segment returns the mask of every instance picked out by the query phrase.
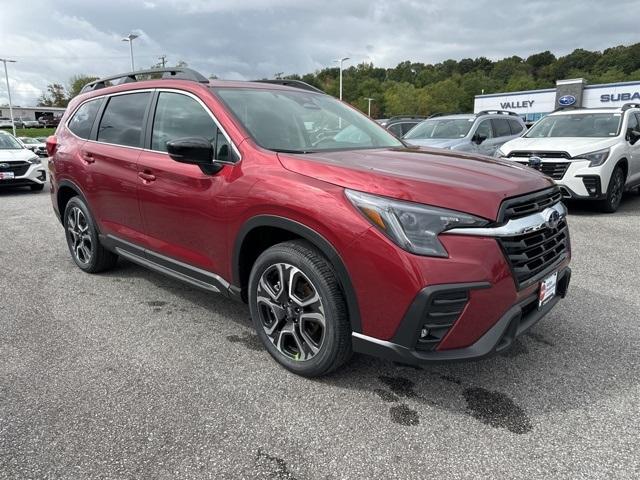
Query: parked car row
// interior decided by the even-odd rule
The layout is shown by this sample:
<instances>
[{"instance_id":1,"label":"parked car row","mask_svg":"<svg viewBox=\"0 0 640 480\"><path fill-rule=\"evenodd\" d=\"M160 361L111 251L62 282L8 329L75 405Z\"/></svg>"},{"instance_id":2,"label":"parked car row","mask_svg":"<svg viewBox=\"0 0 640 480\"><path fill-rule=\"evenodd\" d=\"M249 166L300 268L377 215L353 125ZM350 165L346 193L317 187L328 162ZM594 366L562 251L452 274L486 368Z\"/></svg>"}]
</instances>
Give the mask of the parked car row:
<instances>
[{"instance_id":1,"label":"parked car row","mask_svg":"<svg viewBox=\"0 0 640 480\"><path fill-rule=\"evenodd\" d=\"M541 119L528 130L520 116L513 112L505 111L483 111L476 114L441 115L423 120L402 136L403 140L412 145L442 148L499 157L535 168L553 179L559 186L564 198L597 201L603 212L615 212L619 207L624 191L640 188L640 104L630 103L618 108L600 109L585 109L565 108L552 113Z\"/></svg>"},{"instance_id":2,"label":"parked car row","mask_svg":"<svg viewBox=\"0 0 640 480\"><path fill-rule=\"evenodd\" d=\"M358 111L300 81L247 82L211 80L188 68L163 69L167 78L136 81L148 71L131 72L92 82L71 103L55 134L47 140L53 209L61 222L71 258L80 269L90 274L114 268L119 256L206 290L248 302L256 333L271 356L284 367L302 376L324 375L346 363L354 351L412 364L478 358L508 349L515 340L550 311L567 293L571 274L569 233L560 191L551 178L518 163L449 149L417 148L404 143ZM503 120L511 138L520 123L509 115L488 113L458 120L466 122L456 135L477 146L495 137L494 120ZM111 81L123 78L128 82L109 87Z\"/></svg>"},{"instance_id":3,"label":"parked car row","mask_svg":"<svg viewBox=\"0 0 640 480\"><path fill-rule=\"evenodd\" d=\"M37 120L20 117L14 118L13 123L9 117L0 117L0 129L11 129L14 124L16 128L46 128L55 127L60 123L61 116L56 114L54 115L42 115Z\"/></svg>"}]
</instances>

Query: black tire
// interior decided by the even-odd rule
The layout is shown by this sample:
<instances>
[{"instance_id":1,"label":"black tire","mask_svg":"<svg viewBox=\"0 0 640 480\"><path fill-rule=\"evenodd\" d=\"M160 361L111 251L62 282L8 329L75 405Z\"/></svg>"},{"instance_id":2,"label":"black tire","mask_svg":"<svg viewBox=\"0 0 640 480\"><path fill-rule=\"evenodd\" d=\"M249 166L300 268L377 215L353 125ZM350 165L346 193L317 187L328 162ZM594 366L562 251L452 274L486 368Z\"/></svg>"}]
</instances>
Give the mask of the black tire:
<instances>
[{"instance_id":1,"label":"black tire","mask_svg":"<svg viewBox=\"0 0 640 480\"><path fill-rule=\"evenodd\" d=\"M608 187L607 186L606 198L600 202L600 210L605 213L613 213L617 211L621 202L624 191L625 181L625 174L622 166L617 166L612 173Z\"/></svg>"},{"instance_id":2,"label":"black tire","mask_svg":"<svg viewBox=\"0 0 640 480\"><path fill-rule=\"evenodd\" d=\"M258 336L272 357L283 366L296 374L307 377L318 377L329 373L347 362L352 355L351 340L351 331L345 299L332 268L324 256L308 242L300 240L278 244L264 251L254 263L249 280L249 302L251 314ZM301 284L308 290L316 293L308 294L313 298L319 297L313 304L294 309L301 311L296 314L291 307L299 307L289 299L289 283L294 284L294 290ZM280 289L282 302L275 305L277 301L265 294L264 284L260 282L264 275L271 274L283 279ZM316 323L315 332L322 330L321 334L316 333L316 339L310 339L309 330L305 325L314 323L306 319L315 315L325 318L321 328L321 322ZM282 313L282 318L265 323L265 311L275 319L277 310ZM275 338L268 335L266 331L275 326L277 321L281 329L274 333ZM282 340L283 332L293 346L285 347L286 340ZM265 305L265 298L274 304L273 307ZM287 308L279 308L288 303L292 305ZM294 298L299 293L294 291ZM296 347L303 347L302 352ZM310 313L308 309L316 311Z\"/></svg>"},{"instance_id":3,"label":"black tire","mask_svg":"<svg viewBox=\"0 0 640 480\"><path fill-rule=\"evenodd\" d=\"M35 192L42 191L44 188L44 184L35 184L35 183L30 185L30 189Z\"/></svg>"},{"instance_id":4,"label":"black tire","mask_svg":"<svg viewBox=\"0 0 640 480\"><path fill-rule=\"evenodd\" d=\"M88 273L98 273L112 268L117 263L118 255L104 248L100 243L97 229L89 210L82 199L76 196L70 199L65 208L63 219L66 240L73 260L80 269Z\"/></svg>"}]
</instances>

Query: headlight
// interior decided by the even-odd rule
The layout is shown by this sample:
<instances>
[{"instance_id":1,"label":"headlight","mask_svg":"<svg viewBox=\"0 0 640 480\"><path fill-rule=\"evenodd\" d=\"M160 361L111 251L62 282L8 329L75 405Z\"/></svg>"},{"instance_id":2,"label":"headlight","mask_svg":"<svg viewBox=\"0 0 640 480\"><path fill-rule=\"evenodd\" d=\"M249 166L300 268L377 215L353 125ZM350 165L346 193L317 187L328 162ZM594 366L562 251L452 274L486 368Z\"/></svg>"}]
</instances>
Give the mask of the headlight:
<instances>
[{"instance_id":1,"label":"headlight","mask_svg":"<svg viewBox=\"0 0 640 480\"><path fill-rule=\"evenodd\" d=\"M27 162L31 164L40 164L41 162L40 158L38 156L34 156L27 159Z\"/></svg>"},{"instance_id":2,"label":"headlight","mask_svg":"<svg viewBox=\"0 0 640 480\"><path fill-rule=\"evenodd\" d=\"M590 161L589 167L594 167L602 165L608 157L610 152L609 148L597 151L588 153L583 155L579 155L573 158L580 159L585 159Z\"/></svg>"},{"instance_id":3,"label":"headlight","mask_svg":"<svg viewBox=\"0 0 640 480\"><path fill-rule=\"evenodd\" d=\"M368 220L399 246L407 251L421 255L441 257L448 257L447 251L437 238L439 234L453 228L462 227L480 227L488 224L486 220L467 214L455 211L381 197L350 190L345 190L346 195Z\"/></svg>"},{"instance_id":4,"label":"headlight","mask_svg":"<svg viewBox=\"0 0 640 480\"><path fill-rule=\"evenodd\" d=\"M506 158L506 154L503 152L501 148L498 148L495 153L495 157L504 158Z\"/></svg>"}]
</instances>

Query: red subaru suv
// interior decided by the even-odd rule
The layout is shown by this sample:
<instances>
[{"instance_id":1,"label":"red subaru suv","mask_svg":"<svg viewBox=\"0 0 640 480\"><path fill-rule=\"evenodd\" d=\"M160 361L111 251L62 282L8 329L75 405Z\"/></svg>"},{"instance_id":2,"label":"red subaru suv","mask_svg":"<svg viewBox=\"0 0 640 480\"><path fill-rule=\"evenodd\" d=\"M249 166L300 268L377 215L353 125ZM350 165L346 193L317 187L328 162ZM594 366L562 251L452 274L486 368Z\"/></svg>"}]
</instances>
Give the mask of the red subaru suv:
<instances>
[{"instance_id":1,"label":"red subaru suv","mask_svg":"<svg viewBox=\"0 0 640 480\"><path fill-rule=\"evenodd\" d=\"M448 151L407 146L360 112L300 81L237 82L210 80L190 69L168 69L158 78L158 71L137 72L93 81L71 102L54 136L48 138L53 208L63 224L71 256L78 267L89 274L113 268L119 256L208 291L248 302L256 332L269 353L287 369L305 376L320 376L342 365L356 351L406 363L479 358L506 349L566 295L570 277L570 246L565 207L555 183L537 171L511 162Z\"/></svg>"}]
</instances>

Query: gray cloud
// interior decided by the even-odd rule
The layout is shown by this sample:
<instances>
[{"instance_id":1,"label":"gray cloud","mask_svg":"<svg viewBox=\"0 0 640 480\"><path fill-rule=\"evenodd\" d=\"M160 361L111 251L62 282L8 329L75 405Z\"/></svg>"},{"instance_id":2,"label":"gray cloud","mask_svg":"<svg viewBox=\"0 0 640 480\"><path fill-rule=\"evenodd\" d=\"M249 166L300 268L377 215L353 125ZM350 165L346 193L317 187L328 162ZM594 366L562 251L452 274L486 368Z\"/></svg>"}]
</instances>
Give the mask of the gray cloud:
<instances>
[{"instance_id":1,"label":"gray cloud","mask_svg":"<svg viewBox=\"0 0 640 480\"><path fill-rule=\"evenodd\" d=\"M371 61L380 66L392 66L404 60L432 63L451 58L486 56L493 59L514 55L525 56L543 50L550 50L559 55L581 48L599 50L620 44L629 44L638 40L634 0L616 2L614 10L610 3L600 1L562 2L551 0L533 0L514 2L484 0L432 1L406 0L336 0L314 1L286 0L146 0L141 2L112 0L108 4L78 0L36 1L3 3L0 19L0 57L14 58L19 62L10 66L12 92L15 104L32 104L49 82L66 83L71 76L79 73L103 75L129 70L128 46L120 40L124 34L134 30L142 36L133 42L137 68L147 67L156 62L159 55L166 54L172 64L182 59L203 73L233 79L271 77L276 72L305 73L331 65L334 58L348 54L355 63ZM6 88L0 80L0 104L6 103Z\"/></svg>"}]
</instances>

